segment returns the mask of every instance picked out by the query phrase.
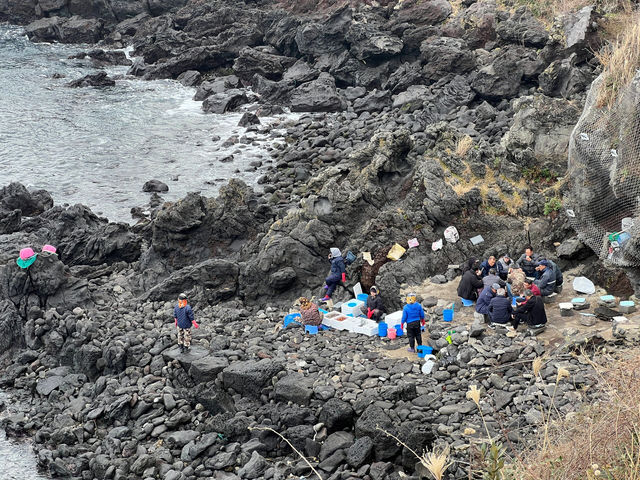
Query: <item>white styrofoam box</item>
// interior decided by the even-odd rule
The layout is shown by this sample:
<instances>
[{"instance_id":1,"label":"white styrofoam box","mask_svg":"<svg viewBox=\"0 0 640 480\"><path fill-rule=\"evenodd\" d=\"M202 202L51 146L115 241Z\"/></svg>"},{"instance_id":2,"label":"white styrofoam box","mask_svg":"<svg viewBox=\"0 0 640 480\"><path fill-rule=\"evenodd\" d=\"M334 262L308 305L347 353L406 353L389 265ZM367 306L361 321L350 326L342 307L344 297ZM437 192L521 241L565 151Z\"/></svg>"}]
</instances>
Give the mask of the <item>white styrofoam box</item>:
<instances>
[{"instance_id":1,"label":"white styrofoam box","mask_svg":"<svg viewBox=\"0 0 640 480\"><path fill-rule=\"evenodd\" d=\"M385 321L389 326L389 328L393 327L396 325L401 323L402 317L402 311L397 311L387 315L386 314Z\"/></svg>"},{"instance_id":2,"label":"white styrofoam box","mask_svg":"<svg viewBox=\"0 0 640 480\"><path fill-rule=\"evenodd\" d=\"M364 301L353 299L344 303L341 307L341 312L346 315L351 314L356 317L362 314L362 309L360 308L364 305Z\"/></svg>"},{"instance_id":3,"label":"white styrofoam box","mask_svg":"<svg viewBox=\"0 0 640 480\"><path fill-rule=\"evenodd\" d=\"M343 314L336 312L330 312L330 314L325 315L322 323L325 325L338 330L345 330L369 336L377 335L378 331L378 325L375 321L362 317L349 317Z\"/></svg>"},{"instance_id":4,"label":"white styrofoam box","mask_svg":"<svg viewBox=\"0 0 640 480\"><path fill-rule=\"evenodd\" d=\"M355 284L353 288L354 296L356 298L361 294L363 293L362 287L360 282L359 282Z\"/></svg>"}]
</instances>

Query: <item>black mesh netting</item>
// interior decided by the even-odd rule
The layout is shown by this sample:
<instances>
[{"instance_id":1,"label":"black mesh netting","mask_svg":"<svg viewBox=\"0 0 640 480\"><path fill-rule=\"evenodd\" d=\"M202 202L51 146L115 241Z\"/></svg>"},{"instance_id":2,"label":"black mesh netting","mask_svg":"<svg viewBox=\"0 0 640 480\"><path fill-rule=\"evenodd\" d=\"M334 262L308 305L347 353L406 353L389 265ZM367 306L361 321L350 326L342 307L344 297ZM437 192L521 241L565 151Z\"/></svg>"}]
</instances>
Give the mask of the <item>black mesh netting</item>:
<instances>
[{"instance_id":1,"label":"black mesh netting","mask_svg":"<svg viewBox=\"0 0 640 480\"><path fill-rule=\"evenodd\" d=\"M617 102L612 108L597 106L598 92L603 81L602 75L594 81L588 95L583 113L572 134L569 145L568 174L569 189L564 202L570 222L582 240L602 259L619 266L640 266L640 71L630 85L624 89Z\"/></svg>"}]
</instances>

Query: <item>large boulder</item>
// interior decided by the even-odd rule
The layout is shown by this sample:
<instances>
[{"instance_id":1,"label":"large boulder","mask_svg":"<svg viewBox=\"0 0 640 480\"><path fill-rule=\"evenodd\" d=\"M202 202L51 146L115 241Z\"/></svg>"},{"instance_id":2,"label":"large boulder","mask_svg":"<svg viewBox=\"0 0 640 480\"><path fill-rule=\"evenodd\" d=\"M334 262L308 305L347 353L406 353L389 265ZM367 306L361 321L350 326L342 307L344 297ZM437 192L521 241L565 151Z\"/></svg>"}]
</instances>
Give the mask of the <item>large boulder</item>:
<instances>
[{"instance_id":1,"label":"large boulder","mask_svg":"<svg viewBox=\"0 0 640 480\"><path fill-rule=\"evenodd\" d=\"M346 108L346 101L337 92L334 78L329 73L322 73L317 80L301 85L292 91L290 102L291 110L297 112L330 112L341 111Z\"/></svg>"},{"instance_id":2,"label":"large boulder","mask_svg":"<svg viewBox=\"0 0 640 480\"><path fill-rule=\"evenodd\" d=\"M381 31L369 24L359 23L353 23L346 36L346 40L350 45L350 50L353 56L360 60L388 58L399 54L402 50L404 45L401 39L389 33Z\"/></svg>"},{"instance_id":3,"label":"large boulder","mask_svg":"<svg viewBox=\"0 0 640 480\"><path fill-rule=\"evenodd\" d=\"M527 7L524 6L517 9L508 20L500 22L496 29L497 36L506 42L529 47L541 48L548 42L549 35L544 25L535 18Z\"/></svg>"},{"instance_id":4,"label":"large boulder","mask_svg":"<svg viewBox=\"0 0 640 480\"><path fill-rule=\"evenodd\" d=\"M0 208L8 211L19 210L22 216L33 216L44 212L53 206L53 201L49 193L44 190L39 190L30 192L20 183L14 182L0 189Z\"/></svg>"},{"instance_id":5,"label":"large boulder","mask_svg":"<svg viewBox=\"0 0 640 480\"><path fill-rule=\"evenodd\" d=\"M573 54L568 58L554 61L542 72L538 78L540 89L545 95L555 97L569 98L578 93L584 92L593 81L593 74L588 66L579 67L575 66L577 59L577 55Z\"/></svg>"},{"instance_id":6,"label":"large boulder","mask_svg":"<svg viewBox=\"0 0 640 480\"><path fill-rule=\"evenodd\" d=\"M106 219L98 217L89 208L82 205L76 205L66 208L58 206L52 208L40 215L23 223L22 230L40 235L42 243L49 243L56 246L61 259L68 265L97 265L121 261L134 262L140 255L142 238L132 232L127 224L109 223Z\"/></svg>"},{"instance_id":7,"label":"large boulder","mask_svg":"<svg viewBox=\"0 0 640 480\"><path fill-rule=\"evenodd\" d=\"M451 14L453 10L451 4L445 0L407 0L397 4L399 5L395 11L392 20L397 24L408 23L418 25L434 25L445 21Z\"/></svg>"},{"instance_id":8,"label":"large boulder","mask_svg":"<svg viewBox=\"0 0 640 480\"><path fill-rule=\"evenodd\" d=\"M280 379L275 386L275 392L276 398L285 401L290 401L299 404L307 405L312 396L313 392L313 379L310 378L298 373L292 373Z\"/></svg>"},{"instance_id":9,"label":"large boulder","mask_svg":"<svg viewBox=\"0 0 640 480\"><path fill-rule=\"evenodd\" d=\"M72 275L69 267L60 261L57 255L46 252L41 252L34 263L26 270L21 269L13 262L0 268L0 292L15 305L24 308L28 305L36 304L45 308L54 308L59 307L69 310L79 306L83 306L92 303L87 280L78 278Z\"/></svg>"},{"instance_id":10,"label":"large boulder","mask_svg":"<svg viewBox=\"0 0 640 480\"><path fill-rule=\"evenodd\" d=\"M327 19L321 22L306 22L298 27L295 36L295 42L300 53L313 57L317 57L324 54L335 54L345 49L345 35L352 21L352 10L347 5L337 10Z\"/></svg>"},{"instance_id":11,"label":"large boulder","mask_svg":"<svg viewBox=\"0 0 640 480\"><path fill-rule=\"evenodd\" d=\"M22 331L23 322L14 304L6 297L0 300L0 351L5 352L15 346L19 346L23 344Z\"/></svg>"},{"instance_id":12,"label":"large boulder","mask_svg":"<svg viewBox=\"0 0 640 480\"><path fill-rule=\"evenodd\" d=\"M185 71L194 70L204 73L214 70L225 65L231 59L231 53L221 50L215 46L197 46L189 49L180 54L171 57L147 68L144 74L143 79L176 78Z\"/></svg>"},{"instance_id":13,"label":"large boulder","mask_svg":"<svg viewBox=\"0 0 640 480\"><path fill-rule=\"evenodd\" d=\"M249 47L246 47L241 50L239 55L235 60L233 68L237 76L244 80L250 80L255 74L259 74L270 80L276 81L282 79L283 72L297 61L295 58L288 57L267 53L257 49Z\"/></svg>"},{"instance_id":14,"label":"large boulder","mask_svg":"<svg viewBox=\"0 0 640 480\"><path fill-rule=\"evenodd\" d=\"M76 16L69 18L65 18L54 16L50 18L42 18L31 23L25 27L25 32L32 41L37 42L45 42L58 41L62 43L96 43L102 38L104 25L101 20L93 19L87 19Z\"/></svg>"},{"instance_id":15,"label":"large boulder","mask_svg":"<svg viewBox=\"0 0 640 480\"><path fill-rule=\"evenodd\" d=\"M423 77L431 82L435 82L441 79L445 74L463 74L469 72L475 68L475 60L473 54L466 44L463 40L445 37L436 37L425 40L420 46L421 58L425 65L423 69Z\"/></svg>"},{"instance_id":16,"label":"large boulder","mask_svg":"<svg viewBox=\"0 0 640 480\"><path fill-rule=\"evenodd\" d=\"M67 84L68 87L76 88L83 87L108 87L115 86L115 81L109 77L106 71L101 71L94 74L89 74L78 79L72 81Z\"/></svg>"},{"instance_id":17,"label":"large boulder","mask_svg":"<svg viewBox=\"0 0 640 480\"><path fill-rule=\"evenodd\" d=\"M401 449L396 441L385 433L385 431L394 435L398 434L395 424L387 414L378 406L373 404L368 406L356 422L355 429L356 438L368 437L373 440L375 456L377 460L388 460L396 457Z\"/></svg>"},{"instance_id":18,"label":"large boulder","mask_svg":"<svg viewBox=\"0 0 640 480\"><path fill-rule=\"evenodd\" d=\"M228 389L231 388L238 393L248 395L259 396L263 389L271 384L272 378L284 368L281 363L268 359L263 359L259 361L250 360L248 361L235 362L223 370L222 375L224 387Z\"/></svg>"},{"instance_id":19,"label":"large boulder","mask_svg":"<svg viewBox=\"0 0 640 480\"><path fill-rule=\"evenodd\" d=\"M145 254L141 266L143 272L155 277L150 279L154 286L157 282L157 275L166 274L166 269L173 270L201 262L214 257L228 257L235 253L246 243L255 238L264 222L271 218L271 211L247 185L237 180L231 180L228 185L221 188L217 199L206 198L194 193L174 203L165 203L152 222L152 248Z\"/></svg>"},{"instance_id":20,"label":"large boulder","mask_svg":"<svg viewBox=\"0 0 640 480\"><path fill-rule=\"evenodd\" d=\"M543 95L535 95L520 98L514 102L515 115L512 126L502 139L501 143L507 154L515 163L524 167L534 165L542 169L546 167L561 175L566 165L570 135L580 116L580 111L576 105L566 100L547 97Z\"/></svg>"},{"instance_id":21,"label":"large boulder","mask_svg":"<svg viewBox=\"0 0 640 480\"><path fill-rule=\"evenodd\" d=\"M208 113L222 114L224 113L236 111L242 105L249 103L249 100L244 90L238 89L232 89L224 92L212 94L205 99L202 104L202 110Z\"/></svg>"},{"instance_id":22,"label":"large boulder","mask_svg":"<svg viewBox=\"0 0 640 480\"><path fill-rule=\"evenodd\" d=\"M209 302L215 302L233 297L237 293L238 285L239 267L237 263L228 260L213 258L194 265L189 265L172 273L165 279L159 282L145 293L142 298L146 300L160 300L168 298L174 298L181 292L187 291ZM153 277L148 280L153 281Z\"/></svg>"},{"instance_id":23,"label":"large boulder","mask_svg":"<svg viewBox=\"0 0 640 480\"><path fill-rule=\"evenodd\" d=\"M516 50L518 49L506 48L494 52L489 58L485 59L486 64L473 74L472 86L475 91L482 97L495 100L500 100L504 98L513 98L519 93L521 81L524 74L524 68L521 61L524 55Z\"/></svg>"}]
</instances>

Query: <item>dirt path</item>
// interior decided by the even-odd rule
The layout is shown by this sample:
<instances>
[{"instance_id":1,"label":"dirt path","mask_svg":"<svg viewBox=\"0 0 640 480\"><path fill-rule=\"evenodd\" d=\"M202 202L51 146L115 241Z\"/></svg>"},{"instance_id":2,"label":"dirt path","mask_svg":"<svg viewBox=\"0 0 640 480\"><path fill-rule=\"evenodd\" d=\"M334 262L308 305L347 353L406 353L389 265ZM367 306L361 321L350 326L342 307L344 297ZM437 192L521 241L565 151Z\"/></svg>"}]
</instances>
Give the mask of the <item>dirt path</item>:
<instances>
[{"instance_id":1,"label":"dirt path","mask_svg":"<svg viewBox=\"0 0 640 480\"><path fill-rule=\"evenodd\" d=\"M592 295L577 294L572 287L573 280L575 275L570 272L564 274L564 291L557 296L554 302L545 305L548 319L547 329L537 337L550 351L564 344L567 339L587 334L597 333L607 340L612 339L612 326L610 322L596 320L596 324L592 326L585 326L580 323L581 313L593 313L594 308L598 306L599 297L608 293L603 289L596 286L596 293ZM439 306L449 306L454 302L458 301L457 288L460 278L457 278L445 284L434 284L427 280L421 285L407 287L403 292L414 291L423 298L437 298ZM390 345L379 350L391 358L406 358L415 362L417 355L406 352L407 342L405 336L391 342L398 345L398 349L389 349ZM584 297L590 305L589 309L573 312L571 316L561 316L558 304L564 302L568 302L577 297ZM463 325L470 326L473 322L474 307L456 307L452 327ZM640 312L635 312L631 314L623 315L629 320L622 327L626 329L636 328L640 330ZM487 334L499 334L487 328ZM440 323L444 323L441 319L436 321Z\"/></svg>"}]
</instances>

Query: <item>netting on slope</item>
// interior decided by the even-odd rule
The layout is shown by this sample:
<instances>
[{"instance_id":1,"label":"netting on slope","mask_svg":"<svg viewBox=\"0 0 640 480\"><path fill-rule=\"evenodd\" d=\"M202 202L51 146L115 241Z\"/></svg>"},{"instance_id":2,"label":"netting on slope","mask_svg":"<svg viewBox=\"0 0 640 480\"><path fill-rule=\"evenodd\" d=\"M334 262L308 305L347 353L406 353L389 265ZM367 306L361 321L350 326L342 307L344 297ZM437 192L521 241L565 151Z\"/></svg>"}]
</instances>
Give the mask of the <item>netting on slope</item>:
<instances>
[{"instance_id":1,"label":"netting on slope","mask_svg":"<svg viewBox=\"0 0 640 480\"><path fill-rule=\"evenodd\" d=\"M623 91L615 105L610 108L597 106L598 93L603 81L602 75L594 81L588 95L583 113L572 133L569 144L568 173L569 190L563 201L571 224L581 239L602 259L619 266L640 266L640 72L637 72L632 82Z\"/></svg>"}]
</instances>

